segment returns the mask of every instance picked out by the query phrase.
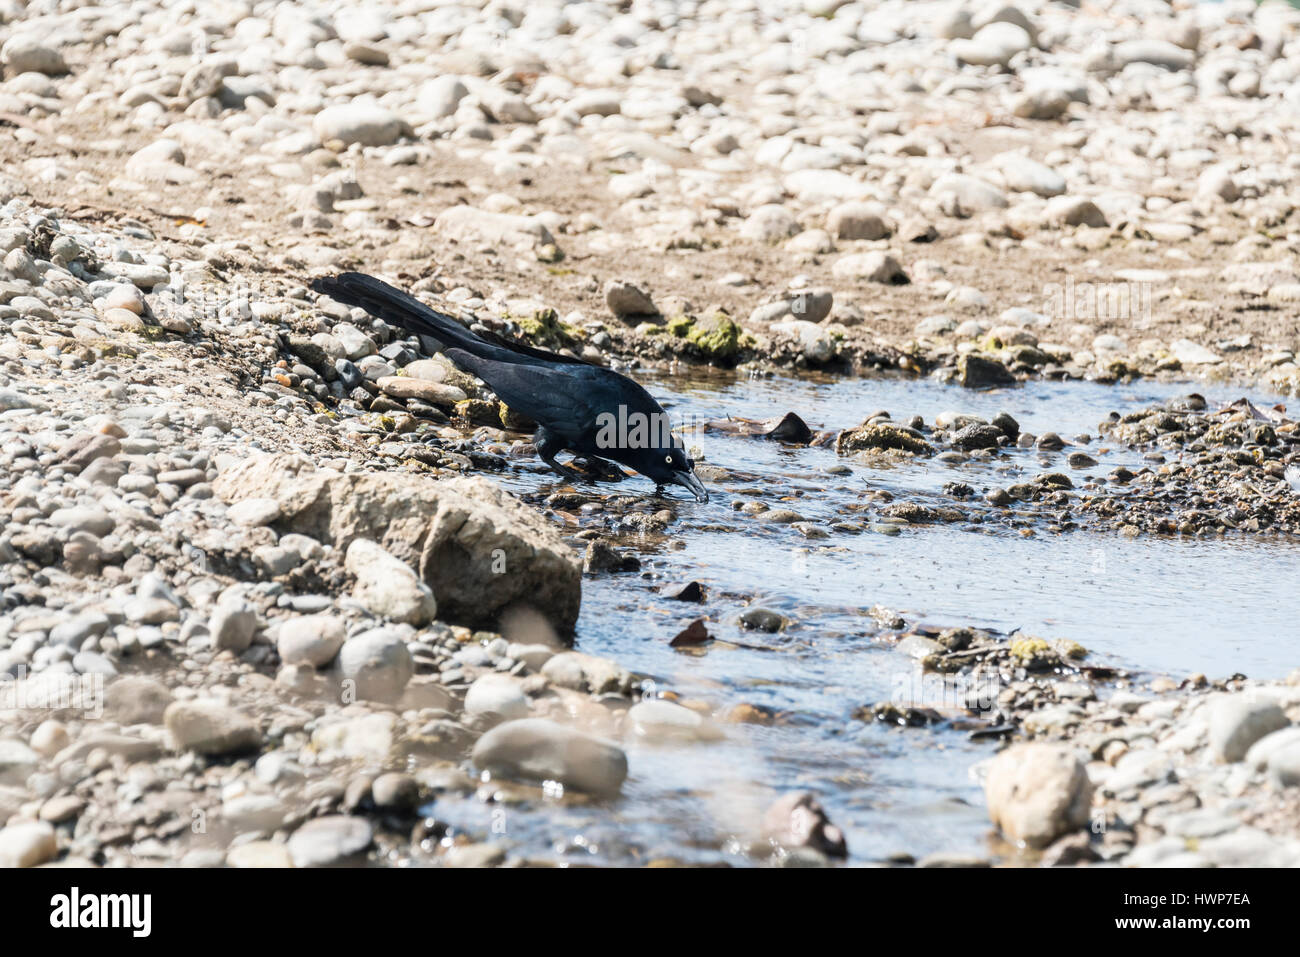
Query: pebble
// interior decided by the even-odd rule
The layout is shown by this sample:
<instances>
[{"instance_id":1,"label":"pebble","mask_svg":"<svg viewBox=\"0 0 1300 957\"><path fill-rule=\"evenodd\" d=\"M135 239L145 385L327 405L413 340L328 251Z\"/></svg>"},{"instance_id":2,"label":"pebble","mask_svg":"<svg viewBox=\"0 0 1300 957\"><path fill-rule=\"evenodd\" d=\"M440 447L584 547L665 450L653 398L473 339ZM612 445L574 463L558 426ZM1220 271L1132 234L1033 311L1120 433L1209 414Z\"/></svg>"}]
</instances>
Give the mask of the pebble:
<instances>
[{"instance_id":1,"label":"pebble","mask_svg":"<svg viewBox=\"0 0 1300 957\"><path fill-rule=\"evenodd\" d=\"M393 556L376 543L365 539L355 539L346 551L346 568L356 579L353 596L373 614L395 621L416 625L426 624L436 616L437 604L428 585L419 579L410 567Z\"/></svg>"},{"instance_id":2,"label":"pebble","mask_svg":"<svg viewBox=\"0 0 1300 957\"><path fill-rule=\"evenodd\" d=\"M627 712L627 724L633 733L639 737L653 742L715 740L722 737L720 730L702 715L686 707L669 701L655 699L640 701Z\"/></svg>"},{"instance_id":3,"label":"pebble","mask_svg":"<svg viewBox=\"0 0 1300 957\"><path fill-rule=\"evenodd\" d=\"M252 606L240 601L225 601L218 605L208 622L208 628L213 648L217 650L228 650L238 654L248 649L259 624L257 612Z\"/></svg>"},{"instance_id":4,"label":"pebble","mask_svg":"<svg viewBox=\"0 0 1300 957\"><path fill-rule=\"evenodd\" d=\"M283 662L288 665L305 664L315 668L323 668L333 661L346 639L346 630L342 621L333 615L310 615L289 619L280 625L277 632L277 648Z\"/></svg>"},{"instance_id":5,"label":"pebble","mask_svg":"<svg viewBox=\"0 0 1300 957\"><path fill-rule=\"evenodd\" d=\"M1281 708L1274 702L1253 700L1233 697L1221 700L1213 706L1209 716L1209 738L1212 751L1220 761L1231 763L1241 761L1245 758L1251 746L1265 736L1287 726L1289 722Z\"/></svg>"},{"instance_id":6,"label":"pebble","mask_svg":"<svg viewBox=\"0 0 1300 957\"><path fill-rule=\"evenodd\" d=\"M54 859L58 851L55 831L49 822L13 822L0 830L0 868L21 868L34 867Z\"/></svg>"},{"instance_id":7,"label":"pebble","mask_svg":"<svg viewBox=\"0 0 1300 957\"><path fill-rule=\"evenodd\" d=\"M364 818L344 815L327 815L306 822L291 835L287 843L287 850L295 868L336 866L355 864L373 844L374 836L372 825Z\"/></svg>"},{"instance_id":8,"label":"pebble","mask_svg":"<svg viewBox=\"0 0 1300 957\"><path fill-rule=\"evenodd\" d=\"M526 718L531 710L528 699L517 680L508 676L489 674L476 679L466 693L464 707L468 715L494 715L505 720Z\"/></svg>"},{"instance_id":9,"label":"pebble","mask_svg":"<svg viewBox=\"0 0 1300 957\"><path fill-rule=\"evenodd\" d=\"M365 146L386 146L395 143L404 134L405 126L397 116L375 103L355 102L331 106L320 111L314 118L312 128L319 141L327 145L335 141L344 145L359 144Z\"/></svg>"},{"instance_id":10,"label":"pebble","mask_svg":"<svg viewBox=\"0 0 1300 957\"><path fill-rule=\"evenodd\" d=\"M1092 786L1083 765L1069 748L1054 745L1033 743L1012 745L993 759L988 768L985 784L990 819L1010 840L1034 847L1043 847L1059 837L1083 826L1088 820Z\"/></svg>"},{"instance_id":11,"label":"pebble","mask_svg":"<svg viewBox=\"0 0 1300 957\"><path fill-rule=\"evenodd\" d=\"M236 710L215 701L196 700L175 702L167 707L163 720L177 748L213 756L240 753L257 749L262 744L262 734L250 719Z\"/></svg>"},{"instance_id":12,"label":"pebble","mask_svg":"<svg viewBox=\"0 0 1300 957\"><path fill-rule=\"evenodd\" d=\"M411 654L401 632L391 626L369 630L347 639L338 650L335 667L341 679L352 684L352 689L359 698L383 701L396 699L406 687L414 672Z\"/></svg>"},{"instance_id":13,"label":"pebble","mask_svg":"<svg viewBox=\"0 0 1300 957\"><path fill-rule=\"evenodd\" d=\"M500 724L482 736L473 748L472 760L477 767L489 773L535 781L553 780L578 791L600 795L617 793L628 773L627 755L614 744L546 719L526 718Z\"/></svg>"}]
</instances>

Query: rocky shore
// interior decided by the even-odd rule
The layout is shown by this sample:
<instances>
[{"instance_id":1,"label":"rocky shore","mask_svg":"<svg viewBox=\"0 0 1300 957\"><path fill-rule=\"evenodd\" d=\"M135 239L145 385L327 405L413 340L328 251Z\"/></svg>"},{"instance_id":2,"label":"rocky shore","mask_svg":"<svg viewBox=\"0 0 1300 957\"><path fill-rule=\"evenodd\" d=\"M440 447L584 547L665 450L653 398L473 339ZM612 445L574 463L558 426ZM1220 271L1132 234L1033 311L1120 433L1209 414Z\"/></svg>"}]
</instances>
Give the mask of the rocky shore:
<instances>
[{"instance_id":1,"label":"rocky shore","mask_svg":"<svg viewBox=\"0 0 1300 957\"><path fill-rule=\"evenodd\" d=\"M834 447L845 474L912 462L1006 468L1006 482L950 481L935 495L858 491L827 521L752 492L757 477L718 461L700 467L732 513L707 519L725 550L749 533L806 543L943 524L1000 534L1289 538L1300 525L1300 438L1286 409L1205 401L1208 386L1297 395L1296 86L1300 14L1284 4L809 2L802 4L115 4L4 8L0 20L0 756L0 865L553 864L544 851L440 819L438 803L454 797L526 816L539 807L616 807L641 772L628 741L705 747L777 718L741 697L703 701L572 644L586 580L635 572L652 578L691 506L650 497L645 482L573 487L543 476L523 420L422 341L307 291L311 275L345 267L380 273L476 327L642 374L708 365L755 377L811 372L933 378L953 385L953 411L929 419L868 409L822 433L796 419L738 426L798 446ZM924 701L868 703L843 721L959 731L1009 748L979 766L995 839L984 856L897 857L881 864L1298 864L1297 680L1130 674L1068 642L969 628L928 631L880 608L872 630L925 673L990 695L950 709ZM963 412L962 390L1013 389L1025 379L1128 381L1194 379L1183 398L1097 423L1096 435L1028 434L1014 416ZM719 838L748 864L862 862L812 790L789 792ZM779 633L781 617L755 604L744 628ZM1110 466L1116 447L1145 464ZM614 862L649 864L634 847Z\"/></svg>"}]
</instances>

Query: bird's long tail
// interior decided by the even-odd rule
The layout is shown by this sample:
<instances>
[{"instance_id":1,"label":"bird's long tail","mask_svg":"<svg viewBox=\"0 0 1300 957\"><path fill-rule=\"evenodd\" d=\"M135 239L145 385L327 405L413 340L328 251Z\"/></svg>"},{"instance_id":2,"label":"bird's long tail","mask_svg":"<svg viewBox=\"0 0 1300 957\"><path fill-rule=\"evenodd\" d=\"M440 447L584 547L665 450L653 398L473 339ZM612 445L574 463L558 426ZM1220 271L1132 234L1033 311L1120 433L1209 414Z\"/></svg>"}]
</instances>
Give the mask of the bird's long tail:
<instances>
[{"instance_id":1,"label":"bird's long tail","mask_svg":"<svg viewBox=\"0 0 1300 957\"><path fill-rule=\"evenodd\" d=\"M311 289L346 305L362 308L372 315L408 331L433 337L445 345L457 347L473 355L491 354L496 348L474 335L452 317L433 309L411 296L372 276L355 272L345 272L333 277L319 278L311 282Z\"/></svg>"}]
</instances>

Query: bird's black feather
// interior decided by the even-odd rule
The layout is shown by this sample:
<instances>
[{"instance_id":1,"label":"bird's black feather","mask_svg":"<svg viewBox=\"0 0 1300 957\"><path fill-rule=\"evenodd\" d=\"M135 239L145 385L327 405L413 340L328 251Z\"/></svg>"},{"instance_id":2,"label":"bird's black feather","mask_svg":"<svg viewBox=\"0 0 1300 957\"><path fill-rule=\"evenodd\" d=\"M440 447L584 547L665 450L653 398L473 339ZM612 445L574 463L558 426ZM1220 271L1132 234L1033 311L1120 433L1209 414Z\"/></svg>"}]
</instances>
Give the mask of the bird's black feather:
<instances>
[{"instance_id":1,"label":"bird's black feather","mask_svg":"<svg viewBox=\"0 0 1300 957\"><path fill-rule=\"evenodd\" d=\"M570 474L554 460L560 449L612 460L627 465L662 485L672 483L688 488L703 502L708 495L694 474L692 461L685 455L680 439L667 429L667 413L644 388L630 378L600 366L495 336L490 340L472 332L454 318L373 277L351 272L312 281L312 289L346 305L356 306L385 321L413 333L429 336L444 344L445 354L459 367L481 378L510 407L540 424L535 442L542 457L557 470ZM648 430L640 434L620 426L624 421L648 422ZM610 419L620 425L610 441Z\"/></svg>"}]
</instances>

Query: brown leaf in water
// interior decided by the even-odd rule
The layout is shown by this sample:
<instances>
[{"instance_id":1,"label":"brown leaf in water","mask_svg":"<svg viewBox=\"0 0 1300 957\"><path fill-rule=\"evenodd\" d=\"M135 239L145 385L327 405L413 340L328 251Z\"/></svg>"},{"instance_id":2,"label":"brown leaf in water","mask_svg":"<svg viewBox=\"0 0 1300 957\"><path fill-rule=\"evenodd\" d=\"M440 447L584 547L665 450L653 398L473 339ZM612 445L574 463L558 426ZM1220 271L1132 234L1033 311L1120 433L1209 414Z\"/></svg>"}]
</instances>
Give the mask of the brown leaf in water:
<instances>
[{"instance_id":1,"label":"brown leaf in water","mask_svg":"<svg viewBox=\"0 0 1300 957\"><path fill-rule=\"evenodd\" d=\"M711 637L702 619L695 619L683 630L676 635L670 642L670 647L680 647L698 645L710 641Z\"/></svg>"},{"instance_id":2,"label":"brown leaf in water","mask_svg":"<svg viewBox=\"0 0 1300 957\"><path fill-rule=\"evenodd\" d=\"M733 416L722 420L711 420L705 424L710 429L736 434L794 444L808 444L815 435L801 417L791 411L779 418L759 420Z\"/></svg>"}]
</instances>

